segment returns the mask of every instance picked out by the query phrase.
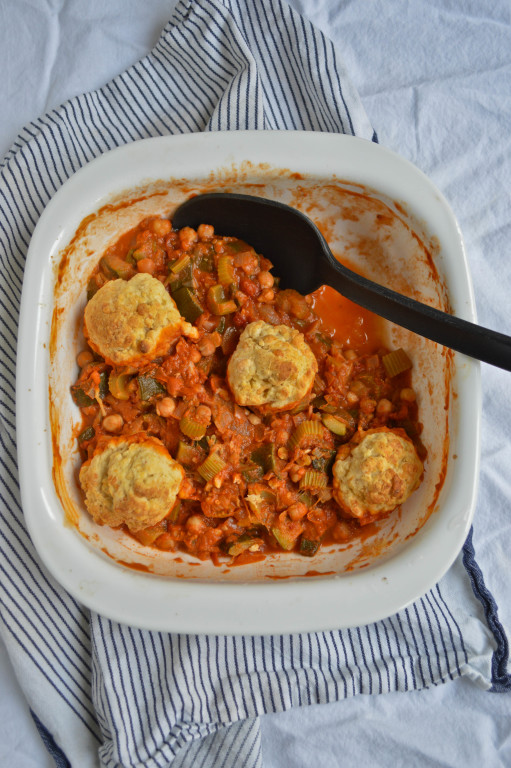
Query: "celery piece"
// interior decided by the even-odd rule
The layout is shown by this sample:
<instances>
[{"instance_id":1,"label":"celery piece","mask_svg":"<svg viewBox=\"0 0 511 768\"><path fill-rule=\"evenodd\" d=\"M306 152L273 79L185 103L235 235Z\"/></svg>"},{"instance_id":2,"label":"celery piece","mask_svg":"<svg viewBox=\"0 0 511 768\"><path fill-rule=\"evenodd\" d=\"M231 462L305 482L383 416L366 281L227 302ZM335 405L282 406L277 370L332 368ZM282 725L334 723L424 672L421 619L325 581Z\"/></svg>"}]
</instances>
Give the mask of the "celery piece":
<instances>
[{"instance_id":1,"label":"celery piece","mask_svg":"<svg viewBox=\"0 0 511 768\"><path fill-rule=\"evenodd\" d=\"M207 302L208 308L213 315L226 315L237 311L237 304L232 300L227 300L222 285L217 284L209 288L207 295Z\"/></svg>"},{"instance_id":2,"label":"celery piece","mask_svg":"<svg viewBox=\"0 0 511 768\"><path fill-rule=\"evenodd\" d=\"M305 489L309 488L313 489L318 488L323 488L327 486L328 482L328 477L325 473L314 470L307 470L301 480L299 485L300 489Z\"/></svg>"},{"instance_id":3,"label":"celery piece","mask_svg":"<svg viewBox=\"0 0 511 768\"><path fill-rule=\"evenodd\" d=\"M387 374L391 378L398 375L398 374L410 369L412 367L412 363L406 352L401 348L398 349L387 354L381 358Z\"/></svg>"},{"instance_id":4,"label":"celery piece","mask_svg":"<svg viewBox=\"0 0 511 768\"><path fill-rule=\"evenodd\" d=\"M322 422L309 420L301 423L299 425L294 432L290 441L290 446L293 448L299 446L303 439L311 437L323 437L323 427L321 423Z\"/></svg>"},{"instance_id":5,"label":"celery piece","mask_svg":"<svg viewBox=\"0 0 511 768\"><path fill-rule=\"evenodd\" d=\"M183 415L179 422L180 429L185 435L193 440L197 440L203 438L205 435L207 430L207 426L198 422L191 418Z\"/></svg>"},{"instance_id":6,"label":"celery piece","mask_svg":"<svg viewBox=\"0 0 511 768\"><path fill-rule=\"evenodd\" d=\"M205 461L199 466L198 471L205 481L211 481L218 473L224 469L227 465L219 455L217 452L209 455Z\"/></svg>"},{"instance_id":7,"label":"celery piece","mask_svg":"<svg viewBox=\"0 0 511 768\"><path fill-rule=\"evenodd\" d=\"M346 434L347 430L347 426L344 421L337 418L332 414L328 413L324 413L321 418L324 425L328 429L334 434L342 437Z\"/></svg>"}]
</instances>

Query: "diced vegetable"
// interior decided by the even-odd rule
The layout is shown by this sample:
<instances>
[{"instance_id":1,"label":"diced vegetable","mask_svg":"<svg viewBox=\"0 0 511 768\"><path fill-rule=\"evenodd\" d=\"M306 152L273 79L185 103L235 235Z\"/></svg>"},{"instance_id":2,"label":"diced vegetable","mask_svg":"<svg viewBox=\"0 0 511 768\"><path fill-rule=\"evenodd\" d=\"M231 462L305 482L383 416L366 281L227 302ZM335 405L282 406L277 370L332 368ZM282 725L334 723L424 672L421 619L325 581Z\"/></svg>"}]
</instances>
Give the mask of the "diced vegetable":
<instances>
[{"instance_id":1,"label":"diced vegetable","mask_svg":"<svg viewBox=\"0 0 511 768\"><path fill-rule=\"evenodd\" d=\"M183 416L179 422L180 429L186 436L194 440L202 439L205 435L207 430L207 425L202 424L187 416Z\"/></svg>"},{"instance_id":2,"label":"diced vegetable","mask_svg":"<svg viewBox=\"0 0 511 768\"><path fill-rule=\"evenodd\" d=\"M192 289L194 288L193 271L193 266L192 261L189 259L181 268L178 272L173 272L171 267L169 270L168 284L173 296L180 288L185 287Z\"/></svg>"},{"instance_id":3,"label":"diced vegetable","mask_svg":"<svg viewBox=\"0 0 511 768\"><path fill-rule=\"evenodd\" d=\"M306 505L307 507L311 507L314 505L315 501L314 497L307 491L301 491L298 495L298 500L302 503Z\"/></svg>"},{"instance_id":4,"label":"diced vegetable","mask_svg":"<svg viewBox=\"0 0 511 768\"><path fill-rule=\"evenodd\" d=\"M90 397L81 385L73 385L71 388L71 394L76 405L80 407L88 407L95 404L97 402L95 397ZM108 392L108 375L106 371L104 371L99 374L99 382L98 393L100 398L103 399ZM88 391L92 392L92 386L88 385Z\"/></svg>"},{"instance_id":5,"label":"diced vegetable","mask_svg":"<svg viewBox=\"0 0 511 768\"><path fill-rule=\"evenodd\" d=\"M186 269L191 263L191 259L189 255L184 255L170 265L170 269L175 275Z\"/></svg>"},{"instance_id":6,"label":"diced vegetable","mask_svg":"<svg viewBox=\"0 0 511 768\"><path fill-rule=\"evenodd\" d=\"M246 482L256 482L262 479L264 475L264 470L262 466L256 463L249 463L251 464L246 464L240 468L241 473Z\"/></svg>"},{"instance_id":7,"label":"diced vegetable","mask_svg":"<svg viewBox=\"0 0 511 768\"><path fill-rule=\"evenodd\" d=\"M347 427L346 423L338 418L332 414L328 413L324 413L321 418L324 425L326 427L334 434L340 436L344 436L347 431Z\"/></svg>"},{"instance_id":8,"label":"diced vegetable","mask_svg":"<svg viewBox=\"0 0 511 768\"><path fill-rule=\"evenodd\" d=\"M128 280L135 275L135 270L127 261L115 255L104 255L100 261L100 268L107 277Z\"/></svg>"},{"instance_id":9,"label":"diced vegetable","mask_svg":"<svg viewBox=\"0 0 511 768\"><path fill-rule=\"evenodd\" d=\"M207 295L207 302L208 308L213 315L226 315L237 311L237 304L232 300L227 300L222 285L216 285L209 288Z\"/></svg>"},{"instance_id":10,"label":"diced vegetable","mask_svg":"<svg viewBox=\"0 0 511 768\"><path fill-rule=\"evenodd\" d=\"M238 340L240 335L240 331L234 327L230 326L225 330L222 341L221 348L224 355L228 357L233 353L236 348Z\"/></svg>"},{"instance_id":11,"label":"diced vegetable","mask_svg":"<svg viewBox=\"0 0 511 768\"><path fill-rule=\"evenodd\" d=\"M296 539L292 537L289 533L285 532L280 529L276 527L272 527L271 531L277 542L282 549L289 551L293 549L295 545Z\"/></svg>"},{"instance_id":12,"label":"diced vegetable","mask_svg":"<svg viewBox=\"0 0 511 768\"><path fill-rule=\"evenodd\" d=\"M275 470L277 465L277 461L275 445L272 443L267 443L262 445L251 453L251 460L264 469L263 470L263 474Z\"/></svg>"},{"instance_id":13,"label":"diced vegetable","mask_svg":"<svg viewBox=\"0 0 511 768\"><path fill-rule=\"evenodd\" d=\"M178 519L181 506L181 502L180 499L177 499L171 511L167 517L168 521L172 523L175 523Z\"/></svg>"},{"instance_id":14,"label":"diced vegetable","mask_svg":"<svg viewBox=\"0 0 511 768\"><path fill-rule=\"evenodd\" d=\"M298 447L304 438L317 437L323 437L323 425L318 421L307 420L299 424L291 438L290 443L291 448Z\"/></svg>"},{"instance_id":15,"label":"diced vegetable","mask_svg":"<svg viewBox=\"0 0 511 768\"><path fill-rule=\"evenodd\" d=\"M310 402L308 397L306 397L293 408L290 412L290 413L294 415L302 412L306 410L309 406L309 402Z\"/></svg>"},{"instance_id":16,"label":"diced vegetable","mask_svg":"<svg viewBox=\"0 0 511 768\"><path fill-rule=\"evenodd\" d=\"M163 520L153 526L148 527L137 532L132 532L132 535L141 543L145 546L149 546L153 544L159 536L167 530L166 520Z\"/></svg>"},{"instance_id":17,"label":"diced vegetable","mask_svg":"<svg viewBox=\"0 0 511 768\"><path fill-rule=\"evenodd\" d=\"M94 438L95 434L95 429L91 426L89 426L79 434L78 439L78 441L80 444L86 441L88 441Z\"/></svg>"},{"instance_id":18,"label":"diced vegetable","mask_svg":"<svg viewBox=\"0 0 511 768\"><path fill-rule=\"evenodd\" d=\"M221 316L219 319L218 323L215 330L220 334L223 334L225 330L226 326L226 320L225 316Z\"/></svg>"},{"instance_id":19,"label":"diced vegetable","mask_svg":"<svg viewBox=\"0 0 511 768\"><path fill-rule=\"evenodd\" d=\"M99 379L99 397L102 399L107 395L108 391L108 373L105 371L101 371Z\"/></svg>"},{"instance_id":20,"label":"diced vegetable","mask_svg":"<svg viewBox=\"0 0 511 768\"><path fill-rule=\"evenodd\" d=\"M307 470L301 480L299 485L300 489L305 489L309 488L313 489L318 488L323 488L327 486L328 482L328 477L326 473L321 472L314 470Z\"/></svg>"},{"instance_id":21,"label":"diced vegetable","mask_svg":"<svg viewBox=\"0 0 511 768\"><path fill-rule=\"evenodd\" d=\"M219 455L217 452L209 455L205 461L199 466L198 471L205 481L210 481L220 472L224 469L227 465Z\"/></svg>"},{"instance_id":22,"label":"diced vegetable","mask_svg":"<svg viewBox=\"0 0 511 768\"><path fill-rule=\"evenodd\" d=\"M183 317L190 323L194 323L203 313L203 309L200 303L199 303L193 290L186 286L181 286L180 288L172 292L172 296L181 315Z\"/></svg>"},{"instance_id":23,"label":"diced vegetable","mask_svg":"<svg viewBox=\"0 0 511 768\"><path fill-rule=\"evenodd\" d=\"M78 407L88 407L92 405L96 402L94 398L89 397L82 388L75 385L71 387L71 392L73 399L75 403Z\"/></svg>"},{"instance_id":24,"label":"diced vegetable","mask_svg":"<svg viewBox=\"0 0 511 768\"><path fill-rule=\"evenodd\" d=\"M212 273L214 270L214 262L212 257L207 255L202 255L199 259L197 263L198 268L202 271L208 273Z\"/></svg>"},{"instance_id":25,"label":"diced vegetable","mask_svg":"<svg viewBox=\"0 0 511 768\"><path fill-rule=\"evenodd\" d=\"M308 539L301 537L299 553L305 556L310 557L314 556L318 550L320 545L320 541Z\"/></svg>"},{"instance_id":26,"label":"diced vegetable","mask_svg":"<svg viewBox=\"0 0 511 768\"><path fill-rule=\"evenodd\" d=\"M254 537L248 533L243 533L237 540L237 541L230 545L227 551L229 555L234 557L240 554L248 549L253 546L259 544L258 539Z\"/></svg>"},{"instance_id":27,"label":"diced vegetable","mask_svg":"<svg viewBox=\"0 0 511 768\"><path fill-rule=\"evenodd\" d=\"M336 450L325 450L321 456L313 458L312 463L312 468L320 472L328 473L332 467L336 454Z\"/></svg>"},{"instance_id":28,"label":"diced vegetable","mask_svg":"<svg viewBox=\"0 0 511 768\"><path fill-rule=\"evenodd\" d=\"M142 260L142 259L147 258L148 254L142 249L132 249L128 254L135 263Z\"/></svg>"},{"instance_id":29,"label":"diced vegetable","mask_svg":"<svg viewBox=\"0 0 511 768\"><path fill-rule=\"evenodd\" d=\"M261 514L265 506L275 504L276 500L276 496L270 491L263 490L256 493L247 494L246 499L252 512L257 515Z\"/></svg>"},{"instance_id":30,"label":"diced vegetable","mask_svg":"<svg viewBox=\"0 0 511 768\"><path fill-rule=\"evenodd\" d=\"M167 394L166 386L153 377L145 375L140 375L137 380L138 380L140 399L146 401L155 396L162 394Z\"/></svg>"},{"instance_id":31,"label":"diced vegetable","mask_svg":"<svg viewBox=\"0 0 511 768\"><path fill-rule=\"evenodd\" d=\"M255 254L254 249L242 240L237 239L227 244L229 249L232 253L250 252Z\"/></svg>"},{"instance_id":32,"label":"diced vegetable","mask_svg":"<svg viewBox=\"0 0 511 768\"><path fill-rule=\"evenodd\" d=\"M87 284L87 301L88 301L96 294L100 287L100 286L94 277L90 279L89 280Z\"/></svg>"},{"instance_id":33,"label":"diced vegetable","mask_svg":"<svg viewBox=\"0 0 511 768\"><path fill-rule=\"evenodd\" d=\"M192 467L197 464L203 454L201 452L197 447L189 445L180 440L178 446L176 456L176 460L182 465L186 467Z\"/></svg>"},{"instance_id":34,"label":"diced vegetable","mask_svg":"<svg viewBox=\"0 0 511 768\"><path fill-rule=\"evenodd\" d=\"M129 399L130 395L128 387L131 377L129 374L121 374L117 375L110 372L108 383L109 391L116 399L125 401Z\"/></svg>"},{"instance_id":35,"label":"diced vegetable","mask_svg":"<svg viewBox=\"0 0 511 768\"><path fill-rule=\"evenodd\" d=\"M231 256L220 256L218 263L218 280L221 286L228 286L235 283L235 275L233 263Z\"/></svg>"},{"instance_id":36,"label":"diced vegetable","mask_svg":"<svg viewBox=\"0 0 511 768\"><path fill-rule=\"evenodd\" d=\"M393 351L388 354L383 356L382 361L388 376L392 378L405 371L410 369L412 367L412 363L406 352L402 348L396 349L398 350Z\"/></svg>"}]
</instances>

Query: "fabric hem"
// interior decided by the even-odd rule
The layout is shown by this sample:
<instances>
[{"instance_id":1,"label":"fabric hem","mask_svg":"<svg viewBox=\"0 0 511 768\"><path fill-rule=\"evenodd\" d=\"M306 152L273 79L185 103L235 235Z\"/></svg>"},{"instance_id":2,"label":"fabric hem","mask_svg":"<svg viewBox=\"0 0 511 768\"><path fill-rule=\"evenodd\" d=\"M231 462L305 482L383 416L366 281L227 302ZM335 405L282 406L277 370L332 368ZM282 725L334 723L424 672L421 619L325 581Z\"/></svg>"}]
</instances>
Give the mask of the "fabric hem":
<instances>
[{"instance_id":1,"label":"fabric hem","mask_svg":"<svg viewBox=\"0 0 511 768\"><path fill-rule=\"evenodd\" d=\"M473 529L471 528L463 549L463 564L469 576L474 594L483 606L486 620L495 640L497 646L493 654L491 668L492 674L490 691L499 693L511 691L511 675L508 671L509 653L509 642L504 629L498 617L498 606L493 596L486 586L482 572L475 559L475 551L473 543Z\"/></svg>"},{"instance_id":2,"label":"fabric hem","mask_svg":"<svg viewBox=\"0 0 511 768\"><path fill-rule=\"evenodd\" d=\"M47 750L54 760L57 768L72 768L71 764L62 749L57 745L53 736L39 719L32 709L30 711L31 715L43 742Z\"/></svg>"}]
</instances>

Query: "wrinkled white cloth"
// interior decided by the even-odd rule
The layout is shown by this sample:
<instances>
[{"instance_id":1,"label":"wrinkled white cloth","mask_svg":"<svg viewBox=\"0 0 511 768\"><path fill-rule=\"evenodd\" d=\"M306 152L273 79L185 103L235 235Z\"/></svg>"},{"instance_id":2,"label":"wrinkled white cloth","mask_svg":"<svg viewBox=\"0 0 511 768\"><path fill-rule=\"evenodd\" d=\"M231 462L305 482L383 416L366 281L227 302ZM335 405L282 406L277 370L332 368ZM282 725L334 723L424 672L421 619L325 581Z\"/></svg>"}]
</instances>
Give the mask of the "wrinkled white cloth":
<instances>
[{"instance_id":1,"label":"wrinkled white cloth","mask_svg":"<svg viewBox=\"0 0 511 768\"><path fill-rule=\"evenodd\" d=\"M403 153L430 175L450 200L463 228L473 274L480 322L511 333L511 322L505 305L510 281L505 259L509 232L509 193L505 193L509 174L509 93L502 85L509 81L509 15L506 4L492 6L491 16L484 16L478 3L458 5L417 3L411 15L404 3L366 3L339 9L307 8L307 3L294 4L339 44L346 66L359 90L381 142ZM485 367L483 371L484 403L482 481L474 535L478 558L488 584L498 601L501 619L509 626L509 558L506 546L510 531L506 506L511 496L507 468L510 456L506 432L510 413L504 390L508 375ZM398 726L400 706L417 712L416 731L420 722L420 706L428 707L428 692L403 696L360 698L325 707L315 707L266 718L263 728L269 743L279 745L265 765L300 764L300 756L316 756L316 765L342 764L335 756L342 750L343 764L361 763L360 749L367 736L357 739L353 719L357 714L391 717ZM70 39L61 34L67 22L77 28L76 6L68 2L57 13L50 7L26 16L20 30L42 30L46 19L48 34L34 35L26 45L16 47L29 50L40 44L46 52L36 93L43 101L28 117L10 109L5 150L21 124L58 104L53 99L85 90L81 75L70 76L66 85L71 91L59 92L59 77L55 77L54 62L60 59L73 70L79 36L74 28ZM435 761L457 766L454 747L466 733L465 744L473 735L462 726L468 721L448 701L450 685L429 701L448 703L455 718L448 759L433 748L433 739L413 740L399 729L375 728L370 747L378 750L378 734L384 734L389 757L407 753L410 763L427 765ZM482 750L483 742L475 740L486 760L475 761L473 748L463 765L497 764L499 750L505 765L505 731L486 727L487 749ZM136 11L129 3L127 12L121 14L106 10L98 28L108 30L102 56L112 40L136 20ZM87 87L95 87L125 67L131 60L119 62L113 55L109 66L120 65ZM319 743L313 732L337 721L340 729L328 729L330 737ZM8 129L17 113L22 117L9 137ZM292 724L291 738L284 737L286 723ZM367 733L367 727L361 726L360 737ZM24 105L30 113L33 102ZM2 29L9 28L10 16Z\"/></svg>"}]
</instances>

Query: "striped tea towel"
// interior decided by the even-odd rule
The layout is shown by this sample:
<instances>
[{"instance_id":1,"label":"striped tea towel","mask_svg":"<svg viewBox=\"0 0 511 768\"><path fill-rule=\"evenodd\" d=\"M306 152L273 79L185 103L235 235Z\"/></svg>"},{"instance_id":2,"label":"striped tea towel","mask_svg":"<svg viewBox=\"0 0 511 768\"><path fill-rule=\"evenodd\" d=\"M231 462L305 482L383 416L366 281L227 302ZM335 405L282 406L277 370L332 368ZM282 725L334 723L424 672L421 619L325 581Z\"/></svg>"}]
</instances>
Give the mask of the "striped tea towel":
<instances>
[{"instance_id":1,"label":"striped tea towel","mask_svg":"<svg viewBox=\"0 0 511 768\"><path fill-rule=\"evenodd\" d=\"M171 635L142 631L110 621L83 608L57 585L41 565L25 528L17 480L14 394L17 322L25 256L36 221L55 190L81 166L110 148L141 138L189 131L243 129L301 129L340 132L376 139L333 44L280 0L180 0L154 51L100 90L73 99L25 128L0 166L0 300L1 304L0 405L0 630L44 741L59 766L216 766L261 766L259 715L316 703L327 703L358 694L420 689L466 675L482 687L502 690L511 686L506 672L507 641L468 540L463 553L441 583L408 609L377 624L348 630L276 637L231 637Z\"/></svg>"}]
</instances>

